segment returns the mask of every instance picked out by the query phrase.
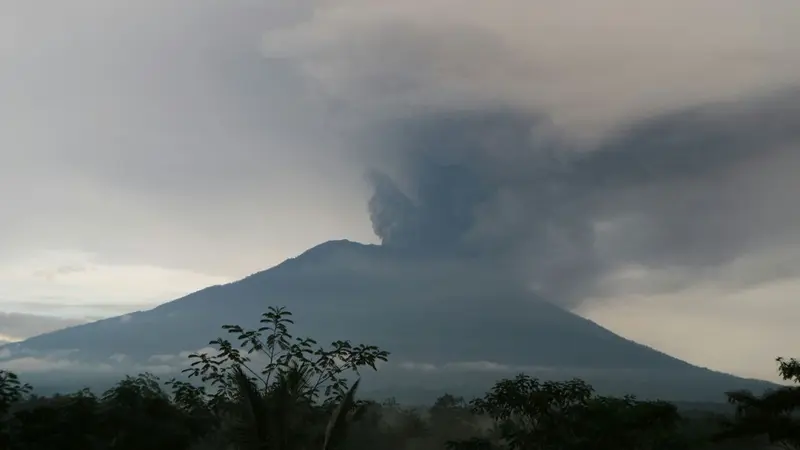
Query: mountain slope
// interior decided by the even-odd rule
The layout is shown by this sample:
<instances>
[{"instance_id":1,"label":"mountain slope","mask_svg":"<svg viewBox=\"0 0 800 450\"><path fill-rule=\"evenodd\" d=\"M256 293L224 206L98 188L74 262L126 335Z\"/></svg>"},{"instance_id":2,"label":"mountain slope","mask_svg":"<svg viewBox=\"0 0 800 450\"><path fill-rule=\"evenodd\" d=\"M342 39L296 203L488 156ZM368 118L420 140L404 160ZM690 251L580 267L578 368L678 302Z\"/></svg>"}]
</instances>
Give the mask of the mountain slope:
<instances>
[{"instance_id":1,"label":"mountain slope","mask_svg":"<svg viewBox=\"0 0 800 450\"><path fill-rule=\"evenodd\" d=\"M127 361L130 367L147 367L177 354L203 347L209 340L221 335L220 325L231 324L255 327L261 314L270 306L286 305L295 315L297 335L313 337L322 342L343 339L378 345L392 352L391 364L383 381L408 388L453 386L456 379L468 390L522 369L553 377L582 376L610 392L623 387L632 393L706 400L705 393L719 398L722 389L766 387L764 383L740 379L702 369L620 337L594 323L555 306L505 282L500 270L487 274L481 261L416 260L414 255L391 252L382 247L331 240L273 268L227 285L210 287L149 310L53 332L7 346L13 358L66 354L72 363L110 365Z\"/></svg>"}]
</instances>

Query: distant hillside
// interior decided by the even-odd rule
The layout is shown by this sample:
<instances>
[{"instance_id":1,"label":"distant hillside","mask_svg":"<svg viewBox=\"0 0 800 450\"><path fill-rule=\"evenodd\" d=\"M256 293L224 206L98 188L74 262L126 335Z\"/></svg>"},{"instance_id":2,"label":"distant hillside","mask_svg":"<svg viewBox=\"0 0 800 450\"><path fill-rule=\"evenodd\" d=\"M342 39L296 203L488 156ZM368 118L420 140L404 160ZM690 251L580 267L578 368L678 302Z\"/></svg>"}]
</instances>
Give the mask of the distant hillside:
<instances>
[{"instance_id":1,"label":"distant hillside","mask_svg":"<svg viewBox=\"0 0 800 450\"><path fill-rule=\"evenodd\" d=\"M373 387L401 390L458 388L467 391L483 389L496 379L524 370L542 377L559 378L581 376L608 393L628 393L679 400L720 401L724 390L741 389L764 390L770 383L744 379L700 368L618 336L594 323L555 306L505 282L501 270L485 271L482 261L417 260L414 255L392 252L383 247L331 240L273 268L224 286L213 286L150 310L64 329L5 346L14 358L26 357L65 361L72 374L81 367L102 367L104 371L160 368L183 352L195 350L221 334L220 325L233 323L253 327L269 305L286 305L295 315L297 335L311 336L322 342L343 339L378 345L392 352L390 364L369 380Z\"/></svg>"}]
</instances>

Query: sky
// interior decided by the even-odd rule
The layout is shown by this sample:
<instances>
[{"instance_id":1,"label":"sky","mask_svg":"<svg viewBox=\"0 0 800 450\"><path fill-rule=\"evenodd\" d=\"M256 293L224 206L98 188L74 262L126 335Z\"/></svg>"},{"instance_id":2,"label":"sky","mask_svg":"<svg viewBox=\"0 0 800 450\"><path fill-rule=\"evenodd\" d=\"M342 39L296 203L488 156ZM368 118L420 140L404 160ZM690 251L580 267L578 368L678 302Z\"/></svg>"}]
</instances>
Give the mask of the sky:
<instances>
[{"instance_id":1,"label":"sky","mask_svg":"<svg viewBox=\"0 0 800 450\"><path fill-rule=\"evenodd\" d=\"M401 3L360 0L180 0L100 1L8 0L0 8L0 205L0 340L16 340L84 321L145 309L209 285L228 282L269 267L329 238L378 242L409 228L374 187L373 168L390 176L382 194L405 190L405 198L418 202L415 224L433 224L431 239L450 236L485 246L513 245L522 271L554 300L623 335L699 365L743 375L775 379L774 357L797 352L800 284L800 215L794 207L800 184L800 38L800 7L792 0L557 1L553 0L409 0ZM425 183L437 182L440 173L421 170L420 161L441 157L472 168L491 194L489 202L464 204L480 218L456 229L431 207L455 199L426 196ZM468 157L441 143L481 147Z\"/></svg>"}]
</instances>

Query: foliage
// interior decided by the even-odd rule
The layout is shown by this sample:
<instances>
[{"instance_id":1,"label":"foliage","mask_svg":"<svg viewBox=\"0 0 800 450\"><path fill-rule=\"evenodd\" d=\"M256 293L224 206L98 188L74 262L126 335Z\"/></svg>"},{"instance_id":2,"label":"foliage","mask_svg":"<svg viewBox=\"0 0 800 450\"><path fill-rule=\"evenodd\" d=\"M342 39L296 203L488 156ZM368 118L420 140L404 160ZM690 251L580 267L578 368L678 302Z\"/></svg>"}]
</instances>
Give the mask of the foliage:
<instances>
[{"instance_id":1,"label":"foliage","mask_svg":"<svg viewBox=\"0 0 800 450\"><path fill-rule=\"evenodd\" d=\"M479 414L486 414L495 420L498 426L493 437L450 443L450 447L454 449L568 449L612 449L665 448L674 448L677 443L674 432L680 419L675 406L664 402L641 402L632 397L616 398L596 396L591 386L581 380L558 381L542 381L522 374L511 380L501 380L483 397L471 402L474 411Z\"/></svg>"},{"instance_id":2,"label":"foliage","mask_svg":"<svg viewBox=\"0 0 800 450\"><path fill-rule=\"evenodd\" d=\"M21 382L16 374L9 371L0 370L0 418L7 414L11 405L23 399L32 389L31 385L21 383Z\"/></svg>"},{"instance_id":3,"label":"foliage","mask_svg":"<svg viewBox=\"0 0 800 450\"><path fill-rule=\"evenodd\" d=\"M217 354L196 354L187 372L191 381L173 379L165 382L150 374L126 377L100 396L87 390L46 398L31 396L31 388L12 373L0 371L0 447L4 450L139 450L143 449L196 450L437 450L448 449L473 450L528 449L570 450L685 449L750 450L768 442L797 448L798 387L788 387L757 397L747 393L729 393L730 400L738 407L736 417L722 422L715 416L682 417L671 403L599 396L582 380L543 381L523 375L497 382L483 397L468 401L446 393L427 409L402 407L392 400L381 403L356 400L360 371L387 359L388 353L377 348L338 340L325 348L308 338L294 338L290 332L291 314L283 308L270 308L254 331L235 326L224 327L237 341L236 346L223 338L213 341ZM796 360L780 360L778 366L785 379L799 383L800 365ZM708 438L719 434L722 443ZM351 385L346 377L354 375L356 379Z\"/></svg>"},{"instance_id":4,"label":"foliage","mask_svg":"<svg viewBox=\"0 0 800 450\"><path fill-rule=\"evenodd\" d=\"M354 345L347 341L335 341L327 348L320 346L312 338L295 338L288 329L294 324L290 312L283 308L271 308L262 317L258 329L245 329L238 325L224 325L223 329L236 336L238 347L222 337L209 343L217 349L217 354L197 353L189 356L194 360L185 372L216 389L206 400L213 410L220 411L227 404L233 406L226 409L232 422L226 434L240 449L294 449L317 448L333 449L342 442L347 424L357 413L361 405L353 399L358 380L348 389L346 374L351 373L358 376L361 369L369 367L376 371L377 361L387 361L388 352L364 344ZM181 390L183 403L192 404L198 402L205 393L173 380L172 384ZM261 370L253 367L259 357L265 361ZM325 416L332 414L326 429Z\"/></svg>"},{"instance_id":5,"label":"foliage","mask_svg":"<svg viewBox=\"0 0 800 450\"><path fill-rule=\"evenodd\" d=\"M768 392L760 396L755 396L751 392L743 391L727 393L729 402L736 406L736 417L732 420L725 422L724 430L716 438L723 440L734 438L746 438L765 437L772 444L793 449L800 449L800 361L793 359L789 360L777 358L778 371L784 380L795 383L795 386L788 386Z\"/></svg>"},{"instance_id":6,"label":"foliage","mask_svg":"<svg viewBox=\"0 0 800 450\"><path fill-rule=\"evenodd\" d=\"M238 347L227 340L219 338L208 343L216 348L218 354L198 353L189 356L193 361L189 369L183 370L191 377L199 377L203 382L207 382L217 389L213 397L215 401L232 398L236 394L238 371L245 373L248 378L267 389L278 386L289 377L293 380L297 395L313 403L321 399L326 406L338 403L347 393L347 379L343 376L350 372L358 376L360 370L367 366L375 370L379 361L387 361L389 353L374 346L360 344L355 346L348 341L335 341L326 349L310 338L294 338L288 328L293 324L292 313L283 308L270 307L260 321L261 326L256 329L244 329L238 325L223 325L223 329L236 336ZM253 359L258 355L266 358L266 365L260 371L251 367Z\"/></svg>"},{"instance_id":7,"label":"foliage","mask_svg":"<svg viewBox=\"0 0 800 450\"><path fill-rule=\"evenodd\" d=\"M10 437L11 418L8 417L10 409L13 405L19 402L29 394L32 389L30 385L21 383L17 375L9 371L0 370L0 448L7 448L10 444Z\"/></svg>"}]
</instances>

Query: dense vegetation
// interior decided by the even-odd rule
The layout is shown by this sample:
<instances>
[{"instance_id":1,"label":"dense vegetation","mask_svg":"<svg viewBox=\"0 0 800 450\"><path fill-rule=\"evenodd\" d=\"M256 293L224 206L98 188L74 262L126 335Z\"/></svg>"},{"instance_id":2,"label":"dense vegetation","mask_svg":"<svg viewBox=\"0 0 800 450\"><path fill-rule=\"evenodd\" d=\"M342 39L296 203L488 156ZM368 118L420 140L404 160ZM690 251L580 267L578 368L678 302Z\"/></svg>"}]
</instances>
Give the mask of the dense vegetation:
<instances>
[{"instance_id":1,"label":"dense vegetation","mask_svg":"<svg viewBox=\"0 0 800 450\"><path fill-rule=\"evenodd\" d=\"M270 308L257 329L247 330L237 326L223 326L238 342L220 339L210 342L218 351L214 354L194 354L187 372L189 382L174 379L164 382L149 374L127 377L99 397L87 389L68 395L40 398L12 372L0 371L0 449L19 450L191 449L196 450L291 450L536 449L569 450L610 449L758 449L776 445L800 450L800 363L796 360L777 359L782 377L797 384L757 396L746 392L727 393L737 412L729 417L701 412L685 413L669 402L606 397L596 394L590 385L580 380L560 382L543 381L523 375L499 381L485 395L470 402L445 394L430 408L404 408L391 401L380 403L356 399L359 371L374 370L390 354L376 347L339 340L324 348L311 339L291 336L291 314L283 308Z\"/></svg>"}]
</instances>

